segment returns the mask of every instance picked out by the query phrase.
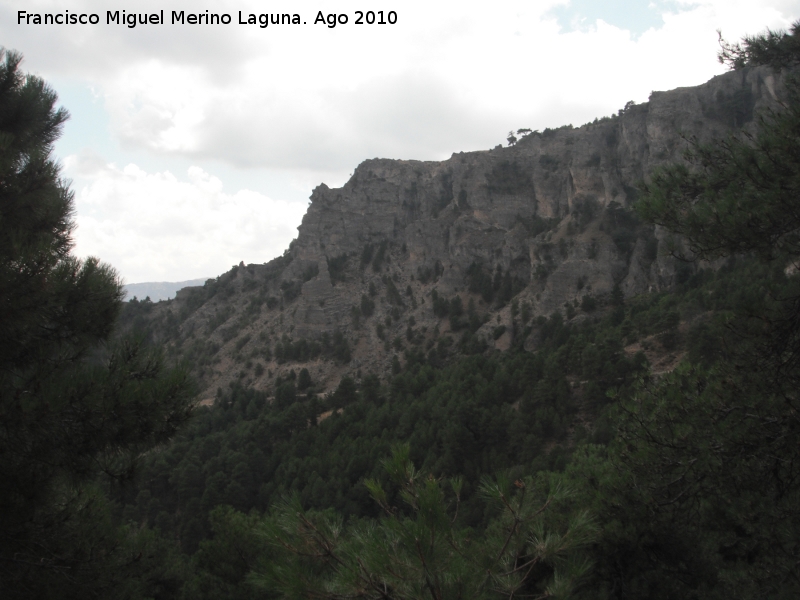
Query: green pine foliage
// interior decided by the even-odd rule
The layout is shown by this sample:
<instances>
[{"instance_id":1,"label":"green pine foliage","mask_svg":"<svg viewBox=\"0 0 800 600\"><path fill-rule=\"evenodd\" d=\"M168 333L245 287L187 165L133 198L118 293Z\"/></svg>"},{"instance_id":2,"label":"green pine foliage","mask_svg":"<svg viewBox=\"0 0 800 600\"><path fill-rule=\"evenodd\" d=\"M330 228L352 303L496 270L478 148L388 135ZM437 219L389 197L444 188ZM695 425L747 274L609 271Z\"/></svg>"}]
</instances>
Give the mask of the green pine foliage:
<instances>
[{"instance_id":1,"label":"green pine foliage","mask_svg":"<svg viewBox=\"0 0 800 600\"><path fill-rule=\"evenodd\" d=\"M267 593L277 591L284 597L404 599L421 598L500 598L529 596L567 596L590 568L584 549L591 540L595 529L585 512L579 512L557 524L547 518L570 494L557 485L535 490L533 480L484 479L479 490L491 508L501 513L482 536L456 524L463 481L457 478L446 482L418 472L409 458L408 445L396 448L384 467L402 502L395 506L381 482L369 480L364 483L384 514L378 523L366 520L350 523L344 528L340 518L328 513L306 512L297 498L279 503L270 516L263 520L259 530L272 546L274 558L257 569L250 581Z\"/></svg>"},{"instance_id":2,"label":"green pine foliage","mask_svg":"<svg viewBox=\"0 0 800 600\"><path fill-rule=\"evenodd\" d=\"M106 344L121 308L122 287L115 270L93 258L80 260L70 254L74 224L72 195L50 152L68 114L54 108L57 96L42 80L19 72L20 54L2 51L0 69L0 317L0 475L0 587L4 598L137 597L154 593L155 578L171 578L150 559L168 552L147 533L114 524L104 490L129 477L141 454L168 440L189 416L192 404L192 387L184 369L167 369L160 354L134 338ZM143 562L134 558L143 552L149 553Z\"/></svg>"},{"instance_id":3,"label":"green pine foliage","mask_svg":"<svg viewBox=\"0 0 800 600\"><path fill-rule=\"evenodd\" d=\"M736 258L741 267L727 276L721 272L707 299L694 295L699 309L710 302L720 307L713 320L697 323L688 344L690 361L661 378L644 380L633 395L620 401L614 412L619 431L607 450L588 452L573 464L577 478L595 477L594 509L604 524L597 573L598 597L607 597L615 586L625 586L631 597L790 598L800 594L800 534L797 402L800 281L792 274L797 255L798 150L800 146L800 82L790 74L785 78L790 97L782 111L760 114L756 135L737 134L704 146L693 141L684 163L656 171L637 208L643 217L682 235L670 250L690 259ZM735 69L764 63L776 66L797 63L796 25L791 35L774 33L746 39L731 62ZM673 330L677 319L667 310L651 327ZM604 477L597 477L597 461L610 466ZM687 276L687 282L703 274Z\"/></svg>"}]
</instances>

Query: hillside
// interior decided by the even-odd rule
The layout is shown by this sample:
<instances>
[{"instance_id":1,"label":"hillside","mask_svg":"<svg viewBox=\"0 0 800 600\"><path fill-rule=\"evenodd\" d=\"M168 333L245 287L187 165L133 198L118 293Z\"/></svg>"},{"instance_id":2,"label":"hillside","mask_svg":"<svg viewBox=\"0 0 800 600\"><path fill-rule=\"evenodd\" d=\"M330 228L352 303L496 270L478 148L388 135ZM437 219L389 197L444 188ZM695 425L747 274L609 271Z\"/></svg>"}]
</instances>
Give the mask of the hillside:
<instances>
[{"instance_id":1,"label":"hillside","mask_svg":"<svg viewBox=\"0 0 800 600\"><path fill-rule=\"evenodd\" d=\"M342 189L317 188L296 240L281 258L264 265L242 265L199 288L184 289L172 303L129 302L123 327L143 330L196 371L205 390L191 422L172 442L143 457L138 485L118 488L113 499L119 519L153 533L162 545L158 585L192 598L304 597L415 598L424 597L721 598L797 597L798 552L798 381L800 280L797 275L800 112L800 81L786 68L800 64L799 23L789 35L771 33L723 50L738 58L734 72L698 87L653 94L649 102L577 129L531 132L509 148L464 154L437 163L373 160L361 164ZM784 77L746 64L782 65Z\"/></svg>"},{"instance_id":2,"label":"hillside","mask_svg":"<svg viewBox=\"0 0 800 600\"><path fill-rule=\"evenodd\" d=\"M154 303L128 302L122 326L146 329L156 341L167 342L171 354L192 363L202 387L201 400L210 404L217 393L235 382L256 390L273 390L276 377L307 367L317 392L334 390L344 374L389 376L417 353L445 361L449 356L520 347L536 350L537 333L531 325L534 318L560 311L567 321L578 322L597 310L602 315L615 288L627 299L649 291L666 290L692 274L694 267L676 263L665 250L665 232L639 223L629 208L637 193L637 186L656 166L679 160L690 136L708 140L739 127L753 127L756 111L776 105L783 92L783 81L764 66L728 72L700 86L653 93L648 103L627 106L616 115L584 125L530 133L512 146L458 154L442 162L371 159L360 164L342 189L317 186L295 240L282 256L266 264L242 264L199 287L183 288L172 301Z\"/></svg>"}]
</instances>

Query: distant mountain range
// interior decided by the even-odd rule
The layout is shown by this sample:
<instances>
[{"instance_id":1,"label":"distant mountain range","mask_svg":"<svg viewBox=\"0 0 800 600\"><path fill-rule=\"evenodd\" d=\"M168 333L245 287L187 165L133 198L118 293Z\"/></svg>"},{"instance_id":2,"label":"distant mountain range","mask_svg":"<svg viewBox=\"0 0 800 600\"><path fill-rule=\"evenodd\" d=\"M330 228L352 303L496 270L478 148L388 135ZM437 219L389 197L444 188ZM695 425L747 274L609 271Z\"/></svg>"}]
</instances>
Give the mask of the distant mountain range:
<instances>
[{"instance_id":1,"label":"distant mountain range","mask_svg":"<svg viewBox=\"0 0 800 600\"><path fill-rule=\"evenodd\" d=\"M130 300L135 297L142 300L149 296L151 301L156 302L162 300L167 300L175 297L177 291L186 287L198 286L202 286L208 278L196 279L178 282L147 282L123 285L126 296L126 300Z\"/></svg>"}]
</instances>

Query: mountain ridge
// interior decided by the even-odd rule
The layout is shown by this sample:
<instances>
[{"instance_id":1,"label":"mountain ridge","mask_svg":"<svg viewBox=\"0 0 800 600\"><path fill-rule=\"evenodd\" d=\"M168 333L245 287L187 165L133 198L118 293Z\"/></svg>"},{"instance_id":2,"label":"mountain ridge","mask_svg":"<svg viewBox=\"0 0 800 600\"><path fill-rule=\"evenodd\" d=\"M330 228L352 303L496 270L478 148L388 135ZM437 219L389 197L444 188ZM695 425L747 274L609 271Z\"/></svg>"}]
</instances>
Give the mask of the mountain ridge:
<instances>
[{"instance_id":1,"label":"mountain ridge","mask_svg":"<svg viewBox=\"0 0 800 600\"><path fill-rule=\"evenodd\" d=\"M757 112L779 107L784 81L767 68L748 68L719 75L703 85L653 93L647 103L627 105L616 114L576 128L570 126L528 134L512 146L455 154L445 161L373 159L362 162L342 188L333 189L323 184L314 189L297 237L283 255L265 264L240 265L200 287L183 288L173 300L147 306L127 304L125 324L147 326L155 340L167 342L171 353L192 363L200 380L203 400L211 401L218 389L237 381L258 389L270 389L276 376L307 367L318 391L333 390L343 375L390 374L416 352L441 361L454 354L515 347L536 350L535 318L560 311L568 320L585 319L604 307L615 291L627 298L646 292L669 289L693 268L676 262L662 250L668 235L657 227L642 225L629 209L637 194L637 185L659 166L680 160L692 137L705 142L742 128L753 129Z\"/></svg>"}]
</instances>

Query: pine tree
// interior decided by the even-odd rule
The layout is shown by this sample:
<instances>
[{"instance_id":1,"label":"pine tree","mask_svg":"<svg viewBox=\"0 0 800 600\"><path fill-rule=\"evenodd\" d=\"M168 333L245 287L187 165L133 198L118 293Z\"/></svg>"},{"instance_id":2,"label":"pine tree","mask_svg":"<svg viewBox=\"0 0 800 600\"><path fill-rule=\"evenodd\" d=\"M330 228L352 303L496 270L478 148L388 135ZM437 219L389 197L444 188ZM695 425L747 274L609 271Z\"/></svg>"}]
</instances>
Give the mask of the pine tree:
<instances>
[{"instance_id":1,"label":"pine tree","mask_svg":"<svg viewBox=\"0 0 800 600\"><path fill-rule=\"evenodd\" d=\"M735 293L735 310L726 316L717 341L720 359L709 366L686 364L657 380L644 382L633 399L622 402L615 419L621 428L609 452L614 474L600 484L606 505L600 516L607 524L599 555L605 557L600 568L609 589L624 589L626 597L787 598L800 594L800 424L798 420L800 372L800 281L785 274L800 254L800 81L790 72L781 73L789 94L782 109L760 114L755 134L740 132L706 145L693 141L684 161L654 173L637 208L641 216L680 235L671 250L687 260L724 258L748 262L769 275L756 286L743 286ZM737 69L766 64L778 69L800 62L797 25L791 35L772 32L746 40L739 46L724 45L722 58Z\"/></svg>"},{"instance_id":2,"label":"pine tree","mask_svg":"<svg viewBox=\"0 0 800 600\"><path fill-rule=\"evenodd\" d=\"M507 478L485 479L479 489L490 505L501 513L484 534L458 525L458 510L463 482L458 478L445 482L418 472L410 461L408 446L399 446L383 464L405 506L394 505L388 492L375 479L364 482L386 515L378 523L366 520L345 525L331 513L305 512L297 498L283 502L263 521L260 532L273 549L271 560L263 561L250 580L263 590L287 598L403 600L461 598L480 599L572 597L591 566L583 549L592 541L595 528L587 512L566 510L571 492L546 478L511 481ZM561 510L560 517L550 519L555 510Z\"/></svg>"},{"instance_id":3,"label":"pine tree","mask_svg":"<svg viewBox=\"0 0 800 600\"><path fill-rule=\"evenodd\" d=\"M131 536L112 525L102 487L110 481L129 477L139 454L168 439L189 415L192 404L192 388L185 370L165 368L158 352L148 351L135 339L108 344L123 296L117 272L93 257L82 261L72 255L73 197L52 156L52 146L68 116L64 109L55 109L56 94L39 78L19 72L20 54L3 51L0 55L0 277L0 527L0 589L4 598L96 597L117 590L137 568Z\"/></svg>"}]
</instances>

